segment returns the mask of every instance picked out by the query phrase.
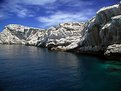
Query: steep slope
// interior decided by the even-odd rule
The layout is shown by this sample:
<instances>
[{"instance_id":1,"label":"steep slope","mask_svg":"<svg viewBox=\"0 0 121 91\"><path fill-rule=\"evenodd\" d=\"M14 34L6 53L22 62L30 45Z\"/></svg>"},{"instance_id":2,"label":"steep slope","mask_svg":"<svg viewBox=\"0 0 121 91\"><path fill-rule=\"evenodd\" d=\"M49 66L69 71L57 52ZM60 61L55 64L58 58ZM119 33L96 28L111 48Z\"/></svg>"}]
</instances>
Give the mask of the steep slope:
<instances>
[{"instance_id":1,"label":"steep slope","mask_svg":"<svg viewBox=\"0 0 121 91\"><path fill-rule=\"evenodd\" d=\"M83 36L80 41L80 47L79 51L82 52L93 53L106 52L105 55L107 52L106 53L107 48L109 49L108 45L109 46L115 44L120 44L121 42L121 35L120 37L121 31L121 4L116 4L118 5L108 6L110 7L105 7L101 9L97 12L96 16L92 18L92 19L87 22L86 23L85 27L83 31Z\"/></svg>"},{"instance_id":2,"label":"steep slope","mask_svg":"<svg viewBox=\"0 0 121 91\"><path fill-rule=\"evenodd\" d=\"M3 32L0 33L0 43L3 44L21 44L30 45L47 47L49 49L54 50L69 51L69 50L78 52L83 53L99 54L100 53L107 56L121 54L121 30L121 4L116 4L116 5L105 7L99 10L96 14L97 15L85 23L74 22L70 23L66 23L60 24L58 26L47 28L49 29L41 29L25 27L20 25L12 24L8 25L4 28Z\"/></svg>"},{"instance_id":3,"label":"steep slope","mask_svg":"<svg viewBox=\"0 0 121 91\"><path fill-rule=\"evenodd\" d=\"M5 27L3 31L3 32L0 33L0 43L5 44L26 44L27 41L30 40L29 37L32 36L37 32L38 32L39 29L26 27L21 25L14 24L10 24L6 26Z\"/></svg>"},{"instance_id":4,"label":"steep slope","mask_svg":"<svg viewBox=\"0 0 121 91\"><path fill-rule=\"evenodd\" d=\"M34 35L32 36L30 41L28 41L28 44L31 44L35 42L36 46L43 46L48 48L52 50L65 50L65 51L69 49L72 49L71 45L69 48L69 45L74 42L77 43L79 43L81 35L81 31L82 31L84 27L84 23L76 23L72 22L74 23L67 23L61 24L55 27L50 27L52 28L46 29L46 30L42 32L38 32ZM76 47L79 45L75 46Z\"/></svg>"},{"instance_id":5,"label":"steep slope","mask_svg":"<svg viewBox=\"0 0 121 91\"><path fill-rule=\"evenodd\" d=\"M79 42L81 35L81 31L83 30L84 26L84 24L82 23L76 23L72 22L74 23L67 23L61 24L55 27L52 27L48 29L39 29L35 28L27 27L21 25L13 24L8 25L4 28L3 32L0 33L0 43L3 44L23 44L28 45L41 46L46 47L50 49L56 50L60 49L61 50L65 50L73 48L74 47L70 46L71 47L67 46L74 42L76 43L80 43ZM76 47L79 45L74 46Z\"/></svg>"},{"instance_id":6,"label":"steep slope","mask_svg":"<svg viewBox=\"0 0 121 91\"><path fill-rule=\"evenodd\" d=\"M44 36L45 36L43 43L45 44L45 46L49 48L49 49L58 50L58 49L61 50L66 50L71 49L71 45L70 47L68 47L71 43L76 42L74 43L79 43L81 35L81 31L83 30L84 26L84 24L82 23L63 23L65 24L61 24L55 27L50 27L52 28L47 29L47 31L46 31ZM39 43L38 41L38 45L39 47L42 43L42 41L40 41ZM42 38L38 39L41 40L42 40Z\"/></svg>"}]
</instances>

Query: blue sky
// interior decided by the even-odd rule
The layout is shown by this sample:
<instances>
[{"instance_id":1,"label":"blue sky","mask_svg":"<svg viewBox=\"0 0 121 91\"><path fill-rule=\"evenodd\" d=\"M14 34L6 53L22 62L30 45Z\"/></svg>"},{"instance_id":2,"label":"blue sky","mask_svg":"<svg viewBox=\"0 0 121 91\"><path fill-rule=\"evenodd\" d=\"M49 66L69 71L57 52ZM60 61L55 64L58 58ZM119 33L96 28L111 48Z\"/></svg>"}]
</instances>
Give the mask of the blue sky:
<instances>
[{"instance_id":1,"label":"blue sky","mask_svg":"<svg viewBox=\"0 0 121 91\"><path fill-rule=\"evenodd\" d=\"M5 25L10 24L19 24L32 27L45 28L49 28L47 27L58 25L59 23L68 22L78 21L79 22L84 22L94 16L96 16L95 15L97 11L98 10L103 7L119 3L121 1L119 0L0 0L0 30L1 32Z\"/></svg>"}]
</instances>

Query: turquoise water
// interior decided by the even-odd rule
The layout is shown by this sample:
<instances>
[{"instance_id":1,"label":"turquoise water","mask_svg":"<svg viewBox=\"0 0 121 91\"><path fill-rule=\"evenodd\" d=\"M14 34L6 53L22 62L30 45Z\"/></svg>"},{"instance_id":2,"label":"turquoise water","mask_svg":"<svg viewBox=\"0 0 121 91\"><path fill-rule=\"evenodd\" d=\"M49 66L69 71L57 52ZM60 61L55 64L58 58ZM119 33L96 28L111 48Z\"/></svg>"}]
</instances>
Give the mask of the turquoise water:
<instances>
[{"instance_id":1,"label":"turquoise water","mask_svg":"<svg viewBox=\"0 0 121 91\"><path fill-rule=\"evenodd\" d=\"M71 53L64 52L48 51L47 49L28 46L0 45L0 91L121 91L121 63L119 62L115 62L115 60L109 61L101 59L94 57L84 56Z\"/></svg>"}]
</instances>

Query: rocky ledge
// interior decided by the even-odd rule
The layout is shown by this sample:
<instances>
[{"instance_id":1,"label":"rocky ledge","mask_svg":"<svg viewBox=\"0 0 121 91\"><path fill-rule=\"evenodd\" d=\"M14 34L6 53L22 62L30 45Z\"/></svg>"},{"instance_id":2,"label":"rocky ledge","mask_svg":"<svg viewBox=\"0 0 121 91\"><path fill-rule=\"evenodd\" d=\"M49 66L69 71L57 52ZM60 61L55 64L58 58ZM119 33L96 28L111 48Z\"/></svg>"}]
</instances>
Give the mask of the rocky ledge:
<instances>
[{"instance_id":1,"label":"rocky ledge","mask_svg":"<svg viewBox=\"0 0 121 91\"><path fill-rule=\"evenodd\" d=\"M59 25L55 27L51 27L47 29L41 29L29 27L21 26L23 25L12 24L5 26L4 30L0 34L0 43L3 44L20 44L36 46L41 47L46 47L51 50L70 51L78 52L79 53L98 54L104 55L110 57L117 57L118 55L118 59L121 59L120 57L121 53L121 3L112 6L106 7L105 7L99 10L96 14L96 16L84 23L75 22L59 24Z\"/></svg>"}]
</instances>

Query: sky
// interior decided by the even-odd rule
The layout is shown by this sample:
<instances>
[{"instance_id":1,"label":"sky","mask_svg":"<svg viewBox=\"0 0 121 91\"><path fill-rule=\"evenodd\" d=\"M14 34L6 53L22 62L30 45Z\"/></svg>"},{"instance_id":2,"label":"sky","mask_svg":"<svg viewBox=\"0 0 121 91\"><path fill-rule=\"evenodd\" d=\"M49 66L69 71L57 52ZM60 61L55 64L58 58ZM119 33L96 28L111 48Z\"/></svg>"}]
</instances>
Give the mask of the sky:
<instances>
[{"instance_id":1,"label":"sky","mask_svg":"<svg viewBox=\"0 0 121 91\"><path fill-rule=\"evenodd\" d=\"M20 24L25 26L41 28L47 28L51 26L55 26L59 24L59 23L70 22L85 22L89 19L96 15L96 13L100 8L108 6L119 3L121 1L119 0L0 0L0 31L2 31L4 27L5 26L9 24Z\"/></svg>"}]
</instances>

